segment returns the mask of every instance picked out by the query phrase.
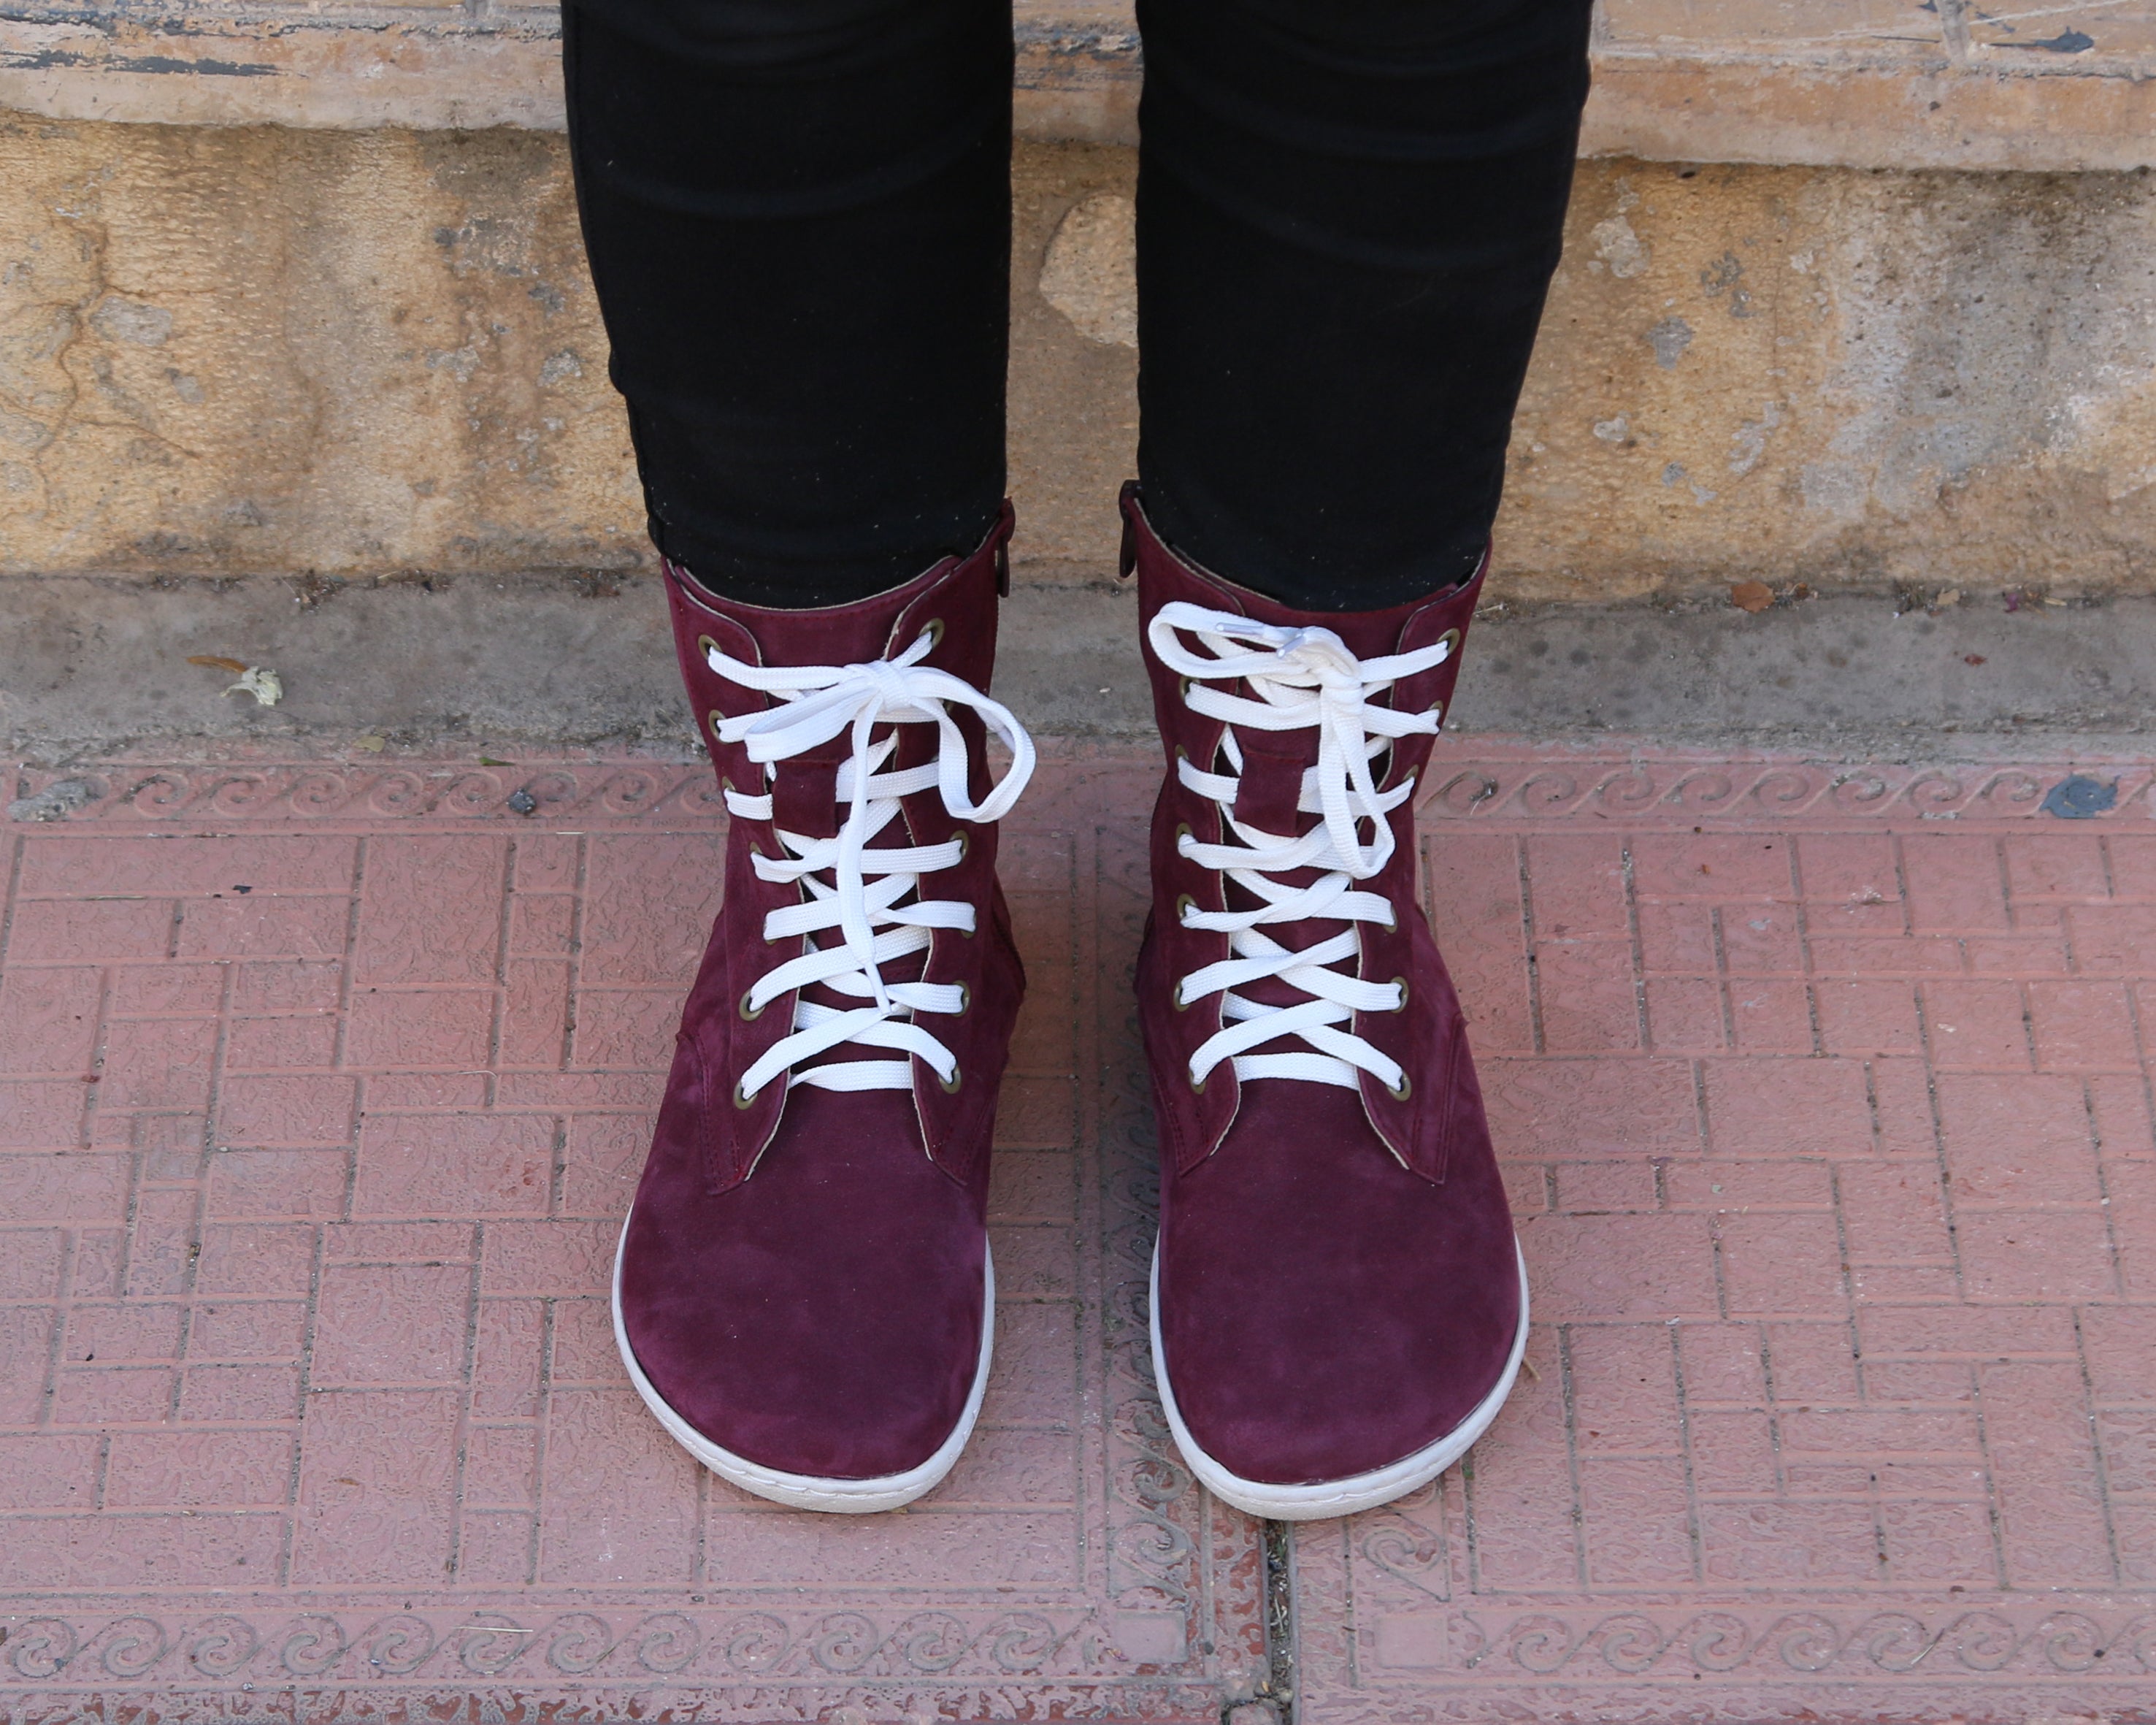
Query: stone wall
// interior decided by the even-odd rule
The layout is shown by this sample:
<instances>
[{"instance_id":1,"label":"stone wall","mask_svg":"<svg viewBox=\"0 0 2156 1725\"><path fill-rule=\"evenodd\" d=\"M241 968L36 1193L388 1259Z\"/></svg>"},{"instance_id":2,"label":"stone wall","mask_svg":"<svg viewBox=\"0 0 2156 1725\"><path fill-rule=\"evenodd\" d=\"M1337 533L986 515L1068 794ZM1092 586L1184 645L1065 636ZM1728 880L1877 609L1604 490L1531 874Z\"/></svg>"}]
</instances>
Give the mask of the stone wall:
<instances>
[{"instance_id":1,"label":"stone wall","mask_svg":"<svg viewBox=\"0 0 2156 1725\"><path fill-rule=\"evenodd\" d=\"M1748 577L1823 588L2048 586L2054 595L2153 590L2156 559L2156 186L2143 172L2029 175L1597 164L1582 164L1567 248L1516 432L1501 548L1516 583L1537 596L1606 599Z\"/></svg>"},{"instance_id":2,"label":"stone wall","mask_svg":"<svg viewBox=\"0 0 2156 1725\"><path fill-rule=\"evenodd\" d=\"M41 122L18 119L0 131L0 569L18 574L79 569L211 574L320 570L326 574L623 565L644 556L621 414L604 377L606 349L584 269L562 140L534 132L354 132Z\"/></svg>"},{"instance_id":3,"label":"stone wall","mask_svg":"<svg viewBox=\"0 0 2156 1725\"><path fill-rule=\"evenodd\" d=\"M392 578L395 575L634 568L648 559L623 420L604 377L605 344L583 272L562 141L553 134L105 125L13 117L0 125L0 571ZM2156 188L2144 172L1970 173L1585 162L1567 248L1520 419L1500 543L1503 586L1517 598L1568 600L1694 592L1743 576L1826 588L2046 586L2056 595L2156 590ZM1099 578L1114 554L1113 497L1135 445L1127 149L1028 142L1019 149L1012 460L1026 569L1034 579Z\"/></svg>"}]
</instances>

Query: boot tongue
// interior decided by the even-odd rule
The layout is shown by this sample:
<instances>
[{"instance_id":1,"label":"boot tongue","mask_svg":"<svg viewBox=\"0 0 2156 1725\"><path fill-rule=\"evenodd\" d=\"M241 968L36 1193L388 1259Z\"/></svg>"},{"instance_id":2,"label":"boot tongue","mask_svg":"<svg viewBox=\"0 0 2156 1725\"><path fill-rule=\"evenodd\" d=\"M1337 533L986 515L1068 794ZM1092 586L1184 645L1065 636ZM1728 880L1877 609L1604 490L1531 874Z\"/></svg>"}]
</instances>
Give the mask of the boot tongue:
<instances>
[{"instance_id":1,"label":"boot tongue","mask_svg":"<svg viewBox=\"0 0 2156 1725\"><path fill-rule=\"evenodd\" d=\"M1236 818L1262 831L1281 836L1300 836L1316 824L1318 817L1299 811L1302 775L1317 762L1320 739L1316 727L1272 733L1237 725L1234 730L1245 764L1235 810ZM1291 609L1206 572L1191 571L1199 580L1233 595L1235 609L1260 621L1293 629L1323 629L1335 635L1357 659L1366 662L1396 654L1409 620L1430 602L1422 597L1381 610L1338 612L1304 611ZM1298 874L1297 884L1317 878L1313 872ZM1389 703L1389 693L1376 697L1378 705ZM1236 693L1248 695L1248 688L1238 684Z\"/></svg>"},{"instance_id":2,"label":"boot tongue","mask_svg":"<svg viewBox=\"0 0 2156 1725\"><path fill-rule=\"evenodd\" d=\"M1243 760L1232 816L1245 826L1279 837L1303 837L1322 824L1322 816L1301 809L1304 777L1318 761L1321 739L1316 725L1276 733L1237 725L1233 732ZM1303 626L1313 624L1331 629L1360 660L1387 656L1395 651L1407 618L1420 601L1387 611L1332 615L1268 613L1266 619ZM1320 916L1260 925L1264 933L1283 947L1300 950L1331 939L1348 925L1339 919ZM1267 977L1240 986L1236 992L1263 1005L1285 1007L1301 1004L1308 996L1281 978ZM1323 878L1326 870L1307 868L1270 874L1268 878L1282 886L1306 888ZM1255 909L1256 898L1230 879L1225 883L1224 902L1230 909ZM1353 964L1337 964L1332 967L1353 973ZM1368 822L1358 826L1367 842ZM1283 1046L1303 1045L1296 1039Z\"/></svg>"},{"instance_id":3,"label":"boot tongue","mask_svg":"<svg viewBox=\"0 0 2156 1725\"><path fill-rule=\"evenodd\" d=\"M1303 774L1317 762L1319 737L1315 729L1277 732L1256 731L1238 726L1235 734L1244 762L1232 814L1240 823L1278 837L1300 837L1317 826L1320 817L1299 811ZM1337 919L1315 918L1260 925L1263 933L1285 948L1301 950L1332 937L1343 926ZM1239 986L1237 993L1261 1004L1283 1007L1299 1004L1308 996L1281 978L1265 977ZM1269 874L1268 878L1282 886L1305 888L1323 878L1322 870L1308 868ZM1224 885L1227 908L1240 910L1255 909L1260 900L1230 878Z\"/></svg>"},{"instance_id":4,"label":"boot tongue","mask_svg":"<svg viewBox=\"0 0 2156 1725\"><path fill-rule=\"evenodd\" d=\"M848 606L796 611L761 610L750 624L764 664L793 666L819 665L839 666L873 662L886 657L891 628L915 591L912 584L878 598ZM911 641L901 641L895 646L901 651Z\"/></svg>"},{"instance_id":5,"label":"boot tongue","mask_svg":"<svg viewBox=\"0 0 2156 1725\"><path fill-rule=\"evenodd\" d=\"M835 838L850 806L838 796L839 770L851 755L852 734L850 729L816 748L779 763L772 790L774 826L806 838ZM905 955L880 966L886 982L918 981L926 971L927 953ZM904 809L870 842L872 849L901 848L912 842ZM841 1012L858 1008L865 1002L819 983L803 991L803 998ZM803 1063L803 1068L844 1063L865 1058L860 1048L842 1044ZM891 737L900 727L879 724L870 734L871 746ZM816 938L826 948L837 945L842 937L835 931L826 931ZM881 770L891 771L894 762L886 760Z\"/></svg>"},{"instance_id":6,"label":"boot tongue","mask_svg":"<svg viewBox=\"0 0 2156 1725\"><path fill-rule=\"evenodd\" d=\"M1235 818L1245 825L1280 837L1295 837L1307 831L1315 819L1298 811L1304 773L1317 762L1317 739L1315 730L1270 733L1237 728L1235 734L1243 761L1234 809Z\"/></svg>"},{"instance_id":7,"label":"boot tongue","mask_svg":"<svg viewBox=\"0 0 2156 1725\"><path fill-rule=\"evenodd\" d=\"M1337 636L1352 653L1363 661L1396 653L1409 620L1437 595L1422 596L1383 610L1328 612L1294 610L1214 576L1206 576L1208 581L1234 596L1233 609L1259 621L1293 629L1322 629Z\"/></svg>"},{"instance_id":8,"label":"boot tongue","mask_svg":"<svg viewBox=\"0 0 2156 1725\"><path fill-rule=\"evenodd\" d=\"M836 793L838 769L849 752L850 733L810 752L779 762L772 790L773 822L778 830L811 838L835 838L843 816Z\"/></svg>"},{"instance_id":9,"label":"boot tongue","mask_svg":"<svg viewBox=\"0 0 2156 1725\"><path fill-rule=\"evenodd\" d=\"M911 641L891 641L891 629L928 577L852 605L797 611L759 610L750 626L764 665L844 667L879 661L911 645ZM838 832L844 812L837 796L837 770L852 752L850 728L829 740L778 764L773 789L774 822L781 829L810 837L832 838ZM877 741L889 736L893 727L877 727Z\"/></svg>"},{"instance_id":10,"label":"boot tongue","mask_svg":"<svg viewBox=\"0 0 2156 1725\"><path fill-rule=\"evenodd\" d=\"M844 666L870 662L903 651L911 641L891 641L892 626L915 595L918 583L857 605L812 610L760 612L752 626L764 664ZM853 752L851 726L812 749L777 763L772 788L773 826L807 839L835 838L850 806L839 801L839 770ZM803 991L805 998L835 1010L854 1009L864 1003L819 984ZM886 981L914 980L921 974L924 957L916 955L883 967ZM877 849L901 847L908 842L903 813L871 842ZM836 1064L862 1058L861 1049L842 1044L809 1061L804 1066ZM887 739L899 727L878 724L871 734L871 744ZM836 932L817 937L826 947L837 942ZM886 760L881 770L891 771L898 763Z\"/></svg>"},{"instance_id":11,"label":"boot tongue","mask_svg":"<svg viewBox=\"0 0 2156 1725\"><path fill-rule=\"evenodd\" d=\"M1317 765L1322 744L1318 728L1314 725L1284 731L1266 731L1240 724L1232 729L1244 762L1233 811L1235 820L1262 832L1281 837L1302 837L1321 823L1322 816L1300 808L1305 774ZM1291 611L1268 604L1262 620L1295 627L1323 627L1336 635L1358 659L1364 662L1395 654L1408 619L1427 602L1417 600L1382 611L1320 614ZM1305 869L1275 878L1292 885L1305 886L1321 878L1321 870ZM1279 928L1268 930L1284 945L1300 946L1312 943ZM1391 690L1373 696L1373 705L1390 705ZM1337 930L1337 923L1322 924L1325 935ZM1248 686L1237 684L1236 693L1249 695ZM1382 768L1373 767L1373 778L1382 778Z\"/></svg>"}]
</instances>

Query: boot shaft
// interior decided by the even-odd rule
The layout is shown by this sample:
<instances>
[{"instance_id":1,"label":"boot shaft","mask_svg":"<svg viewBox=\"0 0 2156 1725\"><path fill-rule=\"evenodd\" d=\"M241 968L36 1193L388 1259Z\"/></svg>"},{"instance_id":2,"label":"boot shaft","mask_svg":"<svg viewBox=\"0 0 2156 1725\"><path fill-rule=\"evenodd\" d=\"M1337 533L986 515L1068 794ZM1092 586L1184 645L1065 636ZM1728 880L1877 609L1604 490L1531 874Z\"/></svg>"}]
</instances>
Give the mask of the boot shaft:
<instances>
[{"instance_id":1,"label":"boot shaft","mask_svg":"<svg viewBox=\"0 0 2156 1725\"><path fill-rule=\"evenodd\" d=\"M752 667L856 667L896 661L928 638L918 663L985 691L993 672L999 595L1007 585L1009 506L988 537L968 557L947 559L899 589L846 606L786 611L722 600L668 565L670 610L685 686L732 811L721 908L683 1021L683 1041L693 1046L708 1105L695 1112L706 1141L700 1149L716 1187L745 1180L780 1126L790 1088L783 1074L744 1095L742 1080L795 1027L796 991L754 1003L748 994L758 977L809 950L805 937L766 940L771 914L807 901L803 885L762 878L756 862L786 855L780 832L814 840L834 837L848 810L840 779L855 746L850 728L770 765L752 757L752 738L721 734L726 722L784 708L779 698L726 675L718 660ZM957 864L923 877L934 898L978 907L975 930L935 929L927 953L904 964L903 980L968 990L968 1011L929 1021L957 1062L951 1083L915 1056L913 1092L927 1153L963 1182L984 1166L994 1086L1022 983L996 877L997 828L993 821L962 821L934 785L901 798L901 816L878 843L933 847L959 838L965 847ZM939 727L922 723L876 725L870 739L896 745L878 775L920 767L937 759ZM977 805L990 789L984 724L973 709L953 702L948 717L965 744L965 800ZM813 987L808 997L834 1010L851 1004ZM744 814L739 805L769 796L768 814Z\"/></svg>"},{"instance_id":2,"label":"boot shaft","mask_svg":"<svg viewBox=\"0 0 2156 1725\"><path fill-rule=\"evenodd\" d=\"M1324 631L1363 664L1445 646L1444 654L1370 696L1371 705L1403 713L1442 713L1451 700L1464 641L1485 571L1462 586L1385 610L1333 614L1301 611L1236 585L1178 557L1154 534L1133 487L1124 492L1124 571L1139 578L1142 631L1167 770L1153 820L1151 851L1157 910L1148 933L1140 1010L1158 1033L1153 1045L1188 1057L1223 1027L1222 992L1184 1005L1174 993L1178 981L1229 959L1229 935L1182 925L1184 904L1204 914L1246 908L1221 871L1193 862L1183 846L1233 844L1219 803L1183 782L1184 765L1235 780L1229 811L1239 823L1283 837L1309 832L1322 819L1303 806L1306 778L1320 757L1317 729L1270 731L1229 722L1193 707L1190 677L1164 662L1154 643L1156 621L1168 605L1186 605L1288 631ZM1374 874L1354 884L1397 907L1393 924L1358 922L1357 979L1401 985L1408 997L1402 1011L1357 1011L1351 1028L1409 1074L1448 1064L1460 1036L1458 1004L1418 906L1413 792L1430 760L1435 729L1393 737L1369 766L1371 787L1379 796L1401 792L1388 816L1391 852ZM1405 1078L1397 1090L1363 1071L1358 1082L1366 1115L1394 1155L1426 1178L1441 1179L1458 1087ZM1201 1084L1158 1057L1154 1078L1175 1166L1189 1168L1216 1151L1238 1115L1242 1089L1229 1064L1215 1066ZM1322 923L1279 936L1286 945L1313 941L1338 925ZM1305 888L1317 877L1315 869L1283 876L1281 884ZM1246 693L1239 682L1209 683L1234 695Z\"/></svg>"}]
</instances>

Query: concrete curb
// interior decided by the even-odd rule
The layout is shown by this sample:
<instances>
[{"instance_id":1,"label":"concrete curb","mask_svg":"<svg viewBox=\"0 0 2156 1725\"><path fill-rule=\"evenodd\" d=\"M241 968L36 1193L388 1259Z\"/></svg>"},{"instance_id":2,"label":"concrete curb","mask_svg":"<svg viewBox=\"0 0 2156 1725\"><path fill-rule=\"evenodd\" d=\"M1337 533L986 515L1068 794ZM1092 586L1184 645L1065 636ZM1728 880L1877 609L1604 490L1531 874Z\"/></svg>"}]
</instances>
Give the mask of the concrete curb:
<instances>
[{"instance_id":1,"label":"concrete curb","mask_svg":"<svg viewBox=\"0 0 2156 1725\"><path fill-rule=\"evenodd\" d=\"M655 579L531 575L371 583L53 578L0 584L0 733L20 759L51 764L169 744L201 750L272 742L304 752L444 747L636 747L675 756L693 749ZM1486 607L1477 623L1450 729L1536 738L1624 737L1804 749L1851 759L1953 753L1957 737L1988 755L2028 749L2140 753L2156 720L2156 598L2007 610L1995 595L1928 614L1887 597L1832 595L1748 615L1730 606ZM1132 739L1152 729L1137 651L1134 594L1105 581L1074 586L1020 584L1007 608L997 691L1041 735ZM198 655L275 669L285 693L274 708L226 690L236 679Z\"/></svg>"}]
</instances>

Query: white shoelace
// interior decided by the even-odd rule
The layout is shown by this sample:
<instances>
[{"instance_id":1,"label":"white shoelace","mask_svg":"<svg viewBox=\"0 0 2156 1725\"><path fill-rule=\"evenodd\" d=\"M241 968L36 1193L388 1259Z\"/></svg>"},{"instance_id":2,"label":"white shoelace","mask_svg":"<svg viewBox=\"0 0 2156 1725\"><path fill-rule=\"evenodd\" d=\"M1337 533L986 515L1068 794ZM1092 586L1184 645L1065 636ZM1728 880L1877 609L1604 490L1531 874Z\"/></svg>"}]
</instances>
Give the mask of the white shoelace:
<instances>
[{"instance_id":1,"label":"white shoelace","mask_svg":"<svg viewBox=\"0 0 2156 1725\"><path fill-rule=\"evenodd\" d=\"M841 667L753 667L706 644L710 668L732 682L778 697L781 704L719 722L720 741L742 744L773 779L776 765L851 729L852 754L837 772L837 797L849 807L836 837L816 838L777 830L786 856L752 859L760 880L803 884L808 897L767 914L763 934L767 943L806 937L808 950L762 975L737 1006L749 1017L782 995L820 984L863 1005L840 1011L797 995L792 1029L743 1073L736 1101L744 1104L783 1073L789 1083L841 1091L911 1088L908 1060L839 1060L797 1070L802 1063L845 1043L919 1056L951 1089L962 1080L956 1056L916 1021L916 1014L962 1014L969 1005L964 985L886 981L884 965L930 947L932 929L974 930L978 913L971 903L922 898L921 877L955 866L967 852L965 834L937 845L870 849L870 842L901 814L901 798L935 787L955 820L992 823L1009 811L1032 775L1035 756L1031 738L1008 709L956 676L921 663L935 641L927 631L896 658ZM968 797L966 744L948 708L971 707L1011 750L1009 766L978 805ZM871 740L876 726L935 723L939 745L935 760L897 772L878 771L897 749L895 734ZM748 795L726 787L724 798L734 816L762 821L773 819L772 794Z\"/></svg>"},{"instance_id":2,"label":"white shoelace","mask_svg":"<svg viewBox=\"0 0 2156 1725\"><path fill-rule=\"evenodd\" d=\"M1383 869L1396 847L1387 816L1413 795L1414 776L1380 792L1369 768L1394 738L1439 730L1439 712L1405 713L1372 703L1377 694L1448 659L1455 636L1407 653L1359 660L1333 631L1270 625L1180 601L1163 606L1149 624L1149 644L1163 665L1185 679L1183 698L1190 709L1235 727L1278 732L1318 729L1318 761L1303 773L1297 809L1322 819L1300 837L1270 834L1236 819L1234 811L1244 759L1233 728L1224 733L1222 751L1233 771L1213 774L1178 756L1180 782L1216 805L1239 844L1204 844L1185 832L1178 852L1204 868L1222 871L1259 902L1251 910L1204 911L1186 902L1179 910L1183 927L1229 934L1231 956L1179 978L1176 999L1181 1007L1221 992L1223 1027L1191 1055L1188 1077L1195 1088L1224 1059L1240 1079L1286 1079L1357 1089L1359 1071L1368 1071L1396 1095L1406 1094L1408 1076L1395 1060L1345 1028L1357 1012L1401 1011L1407 1002L1404 982L1372 982L1331 966L1360 957L1359 922L1394 925L1395 912L1384 895L1352 888ZM1348 924L1339 934L1300 950L1281 946L1264 928L1317 918ZM1235 991L1267 976L1278 978L1310 998L1287 1007L1256 1002ZM1308 887L1291 887L1268 877L1312 868L1326 872ZM1306 1049L1261 1054L1245 1052L1291 1036ZM1251 692L1245 697L1206 685L1240 681ZM1187 649L1180 635L1194 636L1206 654ZM1366 846L1359 826L1367 820L1374 829Z\"/></svg>"}]
</instances>

